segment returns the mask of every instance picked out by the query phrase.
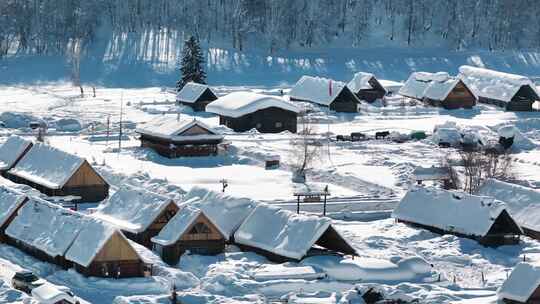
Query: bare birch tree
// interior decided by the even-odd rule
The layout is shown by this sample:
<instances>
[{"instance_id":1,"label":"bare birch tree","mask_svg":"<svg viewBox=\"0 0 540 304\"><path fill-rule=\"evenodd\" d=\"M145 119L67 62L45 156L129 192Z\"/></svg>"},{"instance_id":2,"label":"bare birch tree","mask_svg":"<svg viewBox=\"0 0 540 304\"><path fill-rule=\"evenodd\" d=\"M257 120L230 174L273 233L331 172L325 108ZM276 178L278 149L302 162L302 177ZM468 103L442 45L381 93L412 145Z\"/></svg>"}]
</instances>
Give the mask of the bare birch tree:
<instances>
[{"instance_id":1,"label":"bare birch tree","mask_svg":"<svg viewBox=\"0 0 540 304\"><path fill-rule=\"evenodd\" d=\"M297 135L293 137L291 141L292 153L292 157L293 181L296 182L305 182L306 178L306 173L312 166L315 160L320 157L322 149L322 141L316 133L316 129L311 118L305 113L299 115L299 126L300 128Z\"/></svg>"}]
</instances>

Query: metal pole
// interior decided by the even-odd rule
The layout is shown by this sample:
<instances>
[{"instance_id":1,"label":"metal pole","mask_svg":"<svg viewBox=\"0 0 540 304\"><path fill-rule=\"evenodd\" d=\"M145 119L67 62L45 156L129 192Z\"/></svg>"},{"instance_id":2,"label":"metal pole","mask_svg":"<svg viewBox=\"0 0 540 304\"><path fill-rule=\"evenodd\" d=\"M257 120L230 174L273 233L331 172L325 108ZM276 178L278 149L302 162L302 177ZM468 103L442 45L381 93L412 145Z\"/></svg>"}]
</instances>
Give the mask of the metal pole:
<instances>
[{"instance_id":1,"label":"metal pole","mask_svg":"<svg viewBox=\"0 0 540 304\"><path fill-rule=\"evenodd\" d=\"M123 90L121 93L121 98L120 113L119 130L118 147L118 154L120 153L121 149L122 130L123 108Z\"/></svg>"},{"instance_id":2,"label":"metal pole","mask_svg":"<svg viewBox=\"0 0 540 304\"><path fill-rule=\"evenodd\" d=\"M300 195L298 195L297 198L297 214L299 214L300 210Z\"/></svg>"},{"instance_id":3,"label":"metal pole","mask_svg":"<svg viewBox=\"0 0 540 304\"><path fill-rule=\"evenodd\" d=\"M325 192L324 197L323 212L323 216L326 216L326 209L327 199L327 195Z\"/></svg>"}]
</instances>

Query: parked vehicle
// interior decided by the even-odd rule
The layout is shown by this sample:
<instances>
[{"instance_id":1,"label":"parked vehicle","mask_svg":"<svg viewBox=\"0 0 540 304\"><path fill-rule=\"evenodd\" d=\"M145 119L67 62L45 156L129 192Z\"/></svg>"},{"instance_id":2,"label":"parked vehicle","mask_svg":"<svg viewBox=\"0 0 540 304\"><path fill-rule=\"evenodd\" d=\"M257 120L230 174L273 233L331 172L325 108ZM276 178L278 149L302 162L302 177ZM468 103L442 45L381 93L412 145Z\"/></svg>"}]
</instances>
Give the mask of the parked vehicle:
<instances>
[{"instance_id":1,"label":"parked vehicle","mask_svg":"<svg viewBox=\"0 0 540 304\"><path fill-rule=\"evenodd\" d=\"M19 290L29 293L35 288L40 286L46 283L46 281L36 276L33 272L24 270L22 271L16 272L12 279L12 287Z\"/></svg>"},{"instance_id":2,"label":"parked vehicle","mask_svg":"<svg viewBox=\"0 0 540 304\"><path fill-rule=\"evenodd\" d=\"M38 303L43 304L80 304L79 300L75 296L67 287L58 286L48 283L42 285L33 289L32 292L32 296Z\"/></svg>"}]
</instances>

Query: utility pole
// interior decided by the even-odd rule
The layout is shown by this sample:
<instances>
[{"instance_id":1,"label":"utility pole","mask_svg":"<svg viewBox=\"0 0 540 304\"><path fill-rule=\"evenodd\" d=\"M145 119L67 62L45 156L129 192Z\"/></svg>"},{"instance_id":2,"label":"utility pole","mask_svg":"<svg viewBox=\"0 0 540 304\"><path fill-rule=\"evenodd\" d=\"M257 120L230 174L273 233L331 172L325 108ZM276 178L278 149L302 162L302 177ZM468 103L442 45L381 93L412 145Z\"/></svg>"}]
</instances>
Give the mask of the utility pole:
<instances>
[{"instance_id":1,"label":"utility pole","mask_svg":"<svg viewBox=\"0 0 540 304\"><path fill-rule=\"evenodd\" d=\"M120 112L119 129L118 147L118 154L120 154L121 148L122 132L122 128L123 110L123 90L121 93L121 99Z\"/></svg>"}]
</instances>

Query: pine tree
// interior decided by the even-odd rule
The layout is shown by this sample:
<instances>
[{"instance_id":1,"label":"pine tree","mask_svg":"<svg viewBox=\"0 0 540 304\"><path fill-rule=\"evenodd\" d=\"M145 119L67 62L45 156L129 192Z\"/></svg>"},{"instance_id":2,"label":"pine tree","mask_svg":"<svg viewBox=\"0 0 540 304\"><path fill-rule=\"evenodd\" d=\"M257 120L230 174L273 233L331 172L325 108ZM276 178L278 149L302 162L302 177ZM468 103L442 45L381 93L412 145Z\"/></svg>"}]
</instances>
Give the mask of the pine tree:
<instances>
[{"instance_id":1,"label":"pine tree","mask_svg":"<svg viewBox=\"0 0 540 304\"><path fill-rule=\"evenodd\" d=\"M180 71L181 71L181 79L178 81L176 87L179 92L188 82L193 82L197 83L206 84L206 74L203 69L204 60L202 51L198 41L195 37L191 36L188 40L185 41L183 50L182 55Z\"/></svg>"}]
</instances>

